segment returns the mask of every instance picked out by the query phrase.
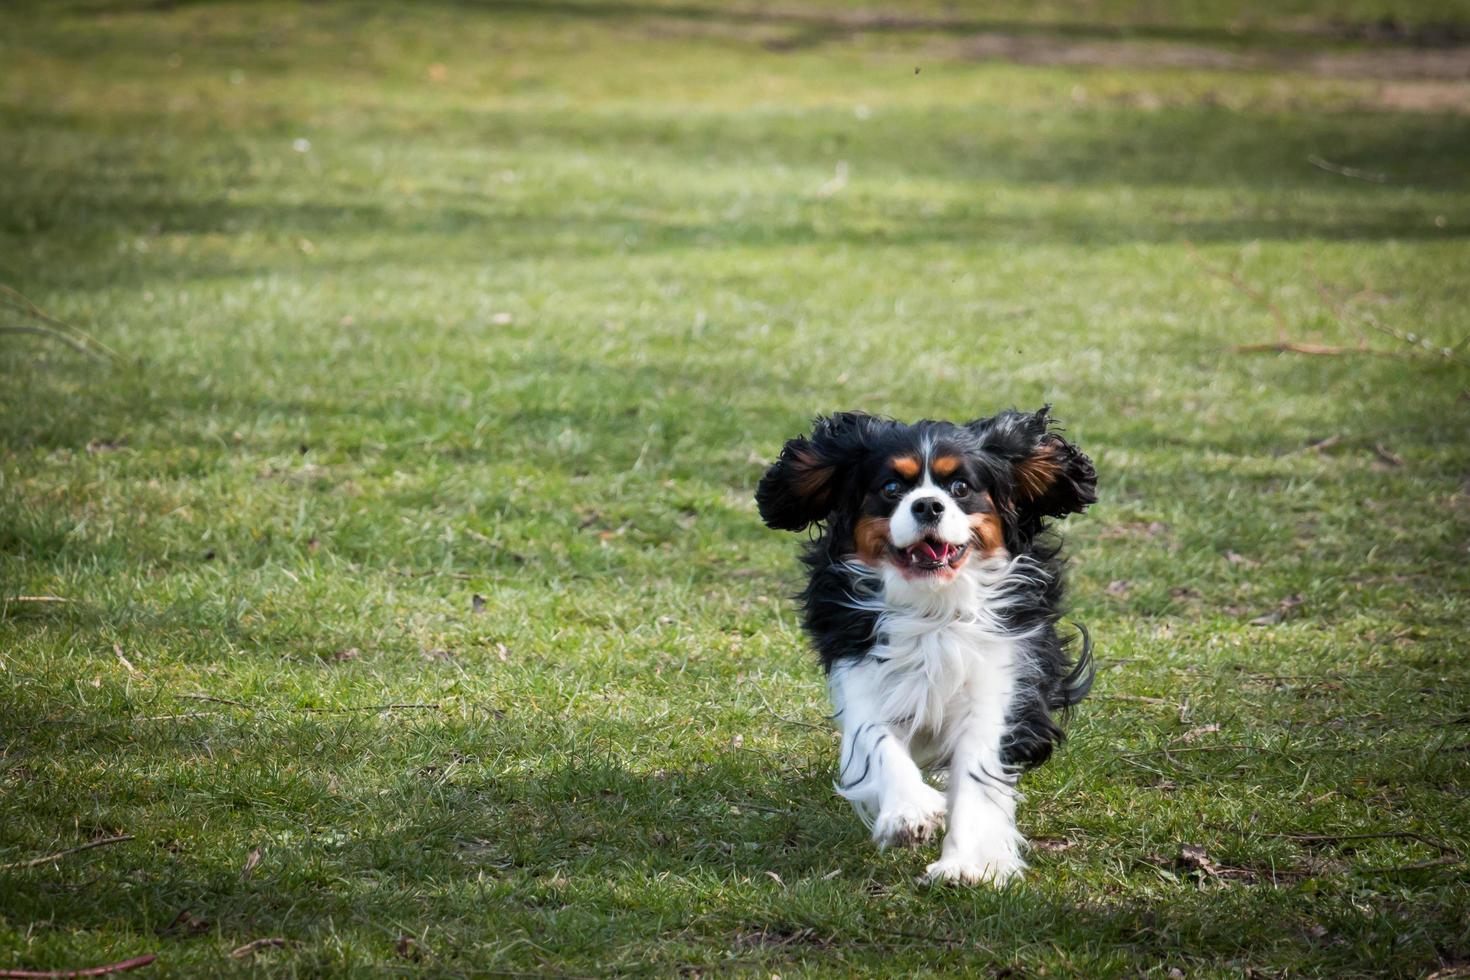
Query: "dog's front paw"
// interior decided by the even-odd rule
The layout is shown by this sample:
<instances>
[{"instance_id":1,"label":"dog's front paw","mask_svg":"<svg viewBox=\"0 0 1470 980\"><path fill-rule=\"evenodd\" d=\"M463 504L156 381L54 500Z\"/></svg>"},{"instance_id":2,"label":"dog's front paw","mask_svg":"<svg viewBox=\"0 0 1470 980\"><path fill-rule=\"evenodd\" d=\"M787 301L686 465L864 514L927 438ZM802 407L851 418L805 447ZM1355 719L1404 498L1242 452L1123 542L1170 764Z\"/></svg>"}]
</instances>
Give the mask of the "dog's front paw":
<instances>
[{"instance_id":1,"label":"dog's front paw","mask_svg":"<svg viewBox=\"0 0 1470 980\"><path fill-rule=\"evenodd\" d=\"M971 860L961 858L945 857L928 865L921 882L930 885L949 883L972 885L984 883L999 885L1020 877L1025 867L1024 862L1015 854L1000 853L995 855Z\"/></svg>"},{"instance_id":2,"label":"dog's front paw","mask_svg":"<svg viewBox=\"0 0 1470 980\"><path fill-rule=\"evenodd\" d=\"M893 804L880 812L873 826L873 838L881 850L890 846L915 846L931 841L943 825L946 805L944 795L925 785L925 793Z\"/></svg>"}]
</instances>

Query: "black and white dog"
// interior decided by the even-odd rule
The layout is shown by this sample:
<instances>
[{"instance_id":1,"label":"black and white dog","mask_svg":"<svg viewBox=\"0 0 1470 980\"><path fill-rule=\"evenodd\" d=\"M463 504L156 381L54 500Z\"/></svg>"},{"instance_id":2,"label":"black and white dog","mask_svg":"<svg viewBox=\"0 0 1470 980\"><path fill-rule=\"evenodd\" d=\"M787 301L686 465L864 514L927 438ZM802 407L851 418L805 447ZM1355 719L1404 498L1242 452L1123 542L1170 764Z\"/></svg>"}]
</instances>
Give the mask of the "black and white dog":
<instances>
[{"instance_id":1,"label":"black and white dog","mask_svg":"<svg viewBox=\"0 0 1470 980\"><path fill-rule=\"evenodd\" d=\"M1032 414L1012 410L962 425L928 420L911 425L860 413L841 413L816 419L810 436L790 440L760 482L755 497L766 525L791 532L819 527L803 556L810 578L801 595L806 630L821 657L842 736L837 789L868 824L878 845L925 843L948 820L940 859L927 867L927 881L1003 882L1025 869L1015 819L1016 785L1021 771L1044 762L1063 736L1056 715L1082 700L1092 683L1089 642L1073 659L1057 630L1064 585L1058 543L1045 533L1048 520L1081 511L1095 501L1096 476L1091 460L1053 430L1048 407ZM920 770L948 771L947 795L927 784Z\"/></svg>"}]
</instances>

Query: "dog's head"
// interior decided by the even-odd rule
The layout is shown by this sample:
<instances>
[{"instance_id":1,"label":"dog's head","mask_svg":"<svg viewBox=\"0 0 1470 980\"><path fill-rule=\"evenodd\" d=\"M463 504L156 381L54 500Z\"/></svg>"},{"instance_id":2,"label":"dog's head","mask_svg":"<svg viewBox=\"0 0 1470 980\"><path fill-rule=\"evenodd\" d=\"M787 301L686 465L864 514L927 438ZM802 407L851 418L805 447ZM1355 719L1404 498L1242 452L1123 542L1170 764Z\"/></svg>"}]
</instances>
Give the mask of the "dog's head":
<instances>
[{"instance_id":1,"label":"dog's head","mask_svg":"<svg viewBox=\"0 0 1470 980\"><path fill-rule=\"evenodd\" d=\"M860 413L840 413L816 419L810 435L790 440L760 482L756 494L761 517L769 527L799 532L814 524L824 525L835 548L877 569L888 563L906 578L944 584L973 556L997 558L1027 548L1047 520L1080 511L1095 501L1096 474L1091 460L1054 431L1048 406L1032 414L1011 410L963 425L926 420L911 425Z\"/></svg>"}]
</instances>

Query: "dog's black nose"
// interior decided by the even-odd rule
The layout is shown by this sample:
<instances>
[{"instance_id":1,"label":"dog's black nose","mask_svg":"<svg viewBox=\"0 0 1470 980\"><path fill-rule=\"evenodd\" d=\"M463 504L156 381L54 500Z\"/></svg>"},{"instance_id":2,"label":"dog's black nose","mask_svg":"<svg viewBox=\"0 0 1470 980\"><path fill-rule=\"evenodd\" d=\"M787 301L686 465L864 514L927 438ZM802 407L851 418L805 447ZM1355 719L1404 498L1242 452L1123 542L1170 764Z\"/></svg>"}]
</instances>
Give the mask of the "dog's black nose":
<instances>
[{"instance_id":1,"label":"dog's black nose","mask_svg":"<svg viewBox=\"0 0 1470 980\"><path fill-rule=\"evenodd\" d=\"M911 503L911 512L920 524L937 523L944 512L944 503L937 497L919 498Z\"/></svg>"}]
</instances>

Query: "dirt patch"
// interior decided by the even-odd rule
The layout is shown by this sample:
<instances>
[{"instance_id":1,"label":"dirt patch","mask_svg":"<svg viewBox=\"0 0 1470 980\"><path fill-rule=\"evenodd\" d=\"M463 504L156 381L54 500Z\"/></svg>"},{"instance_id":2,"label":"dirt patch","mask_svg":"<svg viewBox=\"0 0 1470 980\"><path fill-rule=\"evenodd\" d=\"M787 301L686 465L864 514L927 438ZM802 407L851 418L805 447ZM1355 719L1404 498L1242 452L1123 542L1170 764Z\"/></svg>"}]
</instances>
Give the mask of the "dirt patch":
<instances>
[{"instance_id":1,"label":"dirt patch","mask_svg":"<svg viewBox=\"0 0 1470 980\"><path fill-rule=\"evenodd\" d=\"M1371 48L1350 51L1232 50L1207 45L1172 42L1095 39L1079 40L1059 35L986 33L957 40L954 52L959 58L1008 61L1023 64L1066 66L1292 72L1335 78L1360 79L1470 81L1470 46L1431 49ZM1470 92L1457 86L1458 96L1470 105Z\"/></svg>"}]
</instances>

